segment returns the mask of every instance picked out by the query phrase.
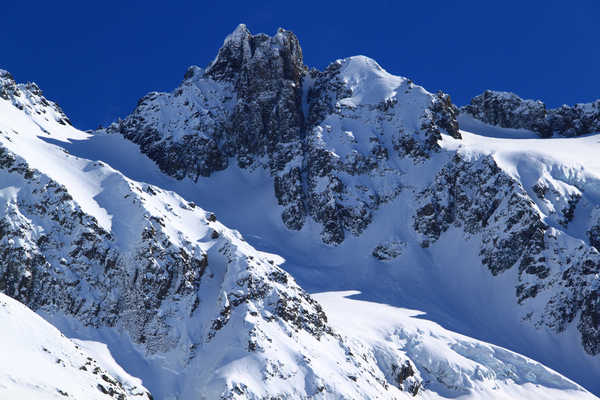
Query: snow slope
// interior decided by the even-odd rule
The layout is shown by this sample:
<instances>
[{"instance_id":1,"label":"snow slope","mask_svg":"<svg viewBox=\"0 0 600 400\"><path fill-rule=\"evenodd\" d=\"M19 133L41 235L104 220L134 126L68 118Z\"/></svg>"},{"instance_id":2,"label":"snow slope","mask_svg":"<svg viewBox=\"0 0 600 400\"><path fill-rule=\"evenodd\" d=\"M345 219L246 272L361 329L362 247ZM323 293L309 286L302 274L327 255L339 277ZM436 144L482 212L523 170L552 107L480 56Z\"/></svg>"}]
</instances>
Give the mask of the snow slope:
<instances>
[{"instance_id":1,"label":"snow slope","mask_svg":"<svg viewBox=\"0 0 600 400\"><path fill-rule=\"evenodd\" d=\"M381 364L391 364L398 352L413 361L425 385L442 398L523 399L582 399L595 397L582 391L578 385L536 362L504 349L451 332L432 322L417 318L422 312L398 308L370 302L350 299L349 296L359 294L353 291L320 293L313 295L324 307L330 318L331 325L343 334L372 349ZM423 398L438 398L430 393L424 393Z\"/></svg>"},{"instance_id":2,"label":"snow slope","mask_svg":"<svg viewBox=\"0 0 600 400\"><path fill-rule=\"evenodd\" d=\"M54 327L23 305L0 292L0 399L33 399L37 400L73 398L78 399L109 399L113 398L149 400L149 395L139 379L132 377L117 367L109 352L103 348L101 357L96 357L98 353L88 351L83 343L70 341ZM88 344L95 347L99 344Z\"/></svg>"}]
</instances>

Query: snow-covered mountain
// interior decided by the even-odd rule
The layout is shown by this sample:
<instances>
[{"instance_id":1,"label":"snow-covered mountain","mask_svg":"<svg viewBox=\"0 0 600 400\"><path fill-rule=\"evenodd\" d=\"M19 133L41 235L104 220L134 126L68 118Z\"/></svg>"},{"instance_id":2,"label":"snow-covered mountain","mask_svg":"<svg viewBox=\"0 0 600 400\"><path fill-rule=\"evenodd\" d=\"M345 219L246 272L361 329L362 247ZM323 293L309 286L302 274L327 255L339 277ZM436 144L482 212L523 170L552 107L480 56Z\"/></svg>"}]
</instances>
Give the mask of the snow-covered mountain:
<instances>
[{"instance_id":1,"label":"snow-covered mountain","mask_svg":"<svg viewBox=\"0 0 600 400\"><path fill-rule=\"evenodd\" d=\"M153 186L132 181L101 162L75 158L60 147L44 142L45 136L56 140L81 139L88 135L60 122L54 113L58 109L22 87L21 94L25 99L22 111L8 100L0 103L2 142L2 220L1 288L3 292L23 302L71 335L108 343L126 368L143 379L157 398L266 398L271 396L308 397L322 392L324 397L370 398L383 396L391 390L374 358L354 350L327 325L327 319L320 306L279 267L280 257L260 252L248 245L237 231L227 229L210 213L172 193Z\"/></svg>"},{"instance_id":2,"label":"snow-covered mountain","mask_svg":"<svg viewBox=\"0 0 600 400\"><path fill-rule=\"evenodd\" d=\"M366 298L424 309L461 330L540 357L562 371L582 378L587 384L596 385L599 368L598 284L597 211L599 204L594 158L575 164L560 142L534 141L532 147L551 149L551 157L516 150L500 160L496 146L504 141L487 140L485 147L472 145L470 140L463 140L459 127L484 135L511 136L500 128L490 133L488 127L469 117L469 113L484 122L505 125L502 121L532 120L519 126L535 129L540 103L521 101L503 114L489 105L496 102L476 98L460 117L446 94L431 94L404 78L392 76L371 60L363 56L336 61L322 72L304 67L298 42L291 32L280 30L275 36L253 35L242 24L229 36L213 62L205 70L191 66L181 86L170 93L152 93L142 99L131 115L97 134L103 136L118 133L132 141L167 174L200 187L219 187L225 183L245 188L244 197L207 202L211 208L246 210L227 221L259 239L252 242L286 256L288 269L310 290L360 289ZM452 292L453 310L446 304L431 305L431 296L414 289L428 282L431 293L449 289L432 265L452 270L454 279L470 280L474 271L486 271L485 279L496 277L485 289L501 293L494 307L509 309L513 323L492 329L498 318L473 318L472 296ZM572 136L595 130L593 105L573 107L585 113L566 122L542 113L553 131ZM559 343L560 353L575 346L578 362L569 363L549 355L556 345L538 341L540 330ZM279 215L284 225L270 218L271 228L262 228L247 214ZM587 152L590 142L577 140L567 142L578 151ZM510 337L510 332L527 329L526 339ZM503 104L512 104L515 96L502 93ZM477 280L470 291L481 291L482 280ZM467 317L460 317L459 309L470 310ZM181 189L195 199L194 189ZM411 272L393 269L411 265ZM496 120L481 116L501 114ZM451 260L450 254L460 254L462 258ZM577 126L573 132L563 126ZM270 197L270 207L262 207ZM531 136L517 135L514 140Z\"/></svg>"},{"instance_id":3,"label":"snow-covered mountain","mask_svg":"<svg viewBox=\"0 0 600 400\"><path fill-rule=\"evenodd\" d=\"M228 168L232 163L243 169L266 169L271 176L274 194L282 207L281 218L288 229L300 231L309 217L322 226L321 237L325 243L340 244L348 234L359 235L372 220L374 211L382 204L393 200L401 190L402 181L397 163L404 159L422 160L438 149L442 131L459 138L455 117L458 111L444 94L432 95L407 79L390 75L372 60L361 56L335 61L324 71L309 70L302 64L302 54L296 37L289 31L279 30L275 36L253 35L241 24L225 41L216 58L204 71L196 66L189 69L181 86L171 93L151 93L140 100L137 108L130 116L109 128L108 132L118 132L139 145L142 152L157 162L162 171L177 178L189 178L196 181ZM364 175L374 184L365 184Z\"/></svg>"},{"instance_id":4,"label":"snow-covered mountain","mask_svg":"<svg viewBox=\"0 0 600 400\"><path fill-rule=\"evenodd\" d=\"M405 78L390 75L371 59L361 56L336 61L323 71L309 70L303 63L299 42L291 32L280 29L275 36L253 35L241 24L225 41L215 60L205 69L190 67L181 85L171 93L152 93L144 97L130 116L94 133L77 131L57 105L45 99L35 84L17 84L4 70L0 74L0 290L31 308L93 353L93 343L105 343L119 366L142 381L156 399L379 398L596 398L573 381L600 393L598 299L600 204L595 137L539 139L535 134L489 126L458 110L445 93L432 94ZM539 360L572 379L568 379L530 358ZM446 327L494 344L489 344L445 329Z\"/></svg>"}]
</instances>

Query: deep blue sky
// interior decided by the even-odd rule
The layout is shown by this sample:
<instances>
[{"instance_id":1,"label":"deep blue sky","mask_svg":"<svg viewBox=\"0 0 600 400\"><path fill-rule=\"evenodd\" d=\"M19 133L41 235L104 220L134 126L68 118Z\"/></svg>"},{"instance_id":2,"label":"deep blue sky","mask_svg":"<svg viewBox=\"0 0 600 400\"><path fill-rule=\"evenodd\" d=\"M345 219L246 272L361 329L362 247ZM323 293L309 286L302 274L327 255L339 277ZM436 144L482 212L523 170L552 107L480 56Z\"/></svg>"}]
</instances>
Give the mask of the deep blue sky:
<instances>
[{"instance_id":1,"label":"deep blue sky","mask_svg":"<svg viewBox=\"0 0 600 400\"><path fill-rule=\"evenodd\" d=\"M335 59L360 54L372 57L391 73L409 77L431 91L444 90L460 105L487 88L513 91L524 97L543 99L549 106L600 99L600 21L600 2L591 0L565 1L424 1L239 1L89 1L22 1L4 0L2 4L0 67L9 70L18 81L36 81L50 99L57 101L78 127L88 129L127 115L142 95L153 90L168 91L177 86L189 64L205 66L212 60L226 35L243 21L253 33L264 32L272 35L279 26L295 31L300 40L307 65L322 68Z\"/></svg>"}]
</instances>

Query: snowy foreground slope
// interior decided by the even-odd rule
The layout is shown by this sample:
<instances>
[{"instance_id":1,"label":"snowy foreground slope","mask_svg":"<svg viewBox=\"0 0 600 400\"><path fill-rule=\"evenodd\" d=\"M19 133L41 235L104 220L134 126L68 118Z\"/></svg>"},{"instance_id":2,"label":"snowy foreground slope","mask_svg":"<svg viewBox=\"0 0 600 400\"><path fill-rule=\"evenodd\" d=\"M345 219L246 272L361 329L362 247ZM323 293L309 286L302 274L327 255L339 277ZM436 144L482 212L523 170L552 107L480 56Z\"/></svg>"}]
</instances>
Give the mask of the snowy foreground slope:
<instances>
[{"instance_id":1,"label":"snowy foreground slope","mask_svg":"<svg viewBox=\"0 0 600 400\"><path fill-rule=\"evenodd\" d=\"M157 399L238 398L410 398L416 395L425 398L512 396L514 392L534 398L551 394L556 398L595 398L578 385L532 360L464 338L462 346L475 346L471 353L461 350L463 361L457 362L451 343L442 341L432 347L392 344L387 334L374 337L354 333L345 326L329 323L327 313L279 267L282 258L255 250L238 233L223 226L216 217L172 192L129 179L103 162L76 157L51 141L68 145L70 141L91 141L90 135L72 128L58 107L23 85L16 85L5 72L3 86L11 90L11 97L0 100L1 245L0 286L3 292L27 304L70 336L81 339L73 343L18 302L2 297L0 315L6 355L26 361L28 365L4 363L0 383L0 398L16 393L23 398L52 398L65 393L75 398L96 398L97 380L115 385L114 396L145 396L141 383L127 374L136 375ZM369 306L390 317L396 329L403 325L412 340L426 339L422 321L406 317L400 325L393 316L404 311L373 304ZM81 366L101 359L107 374L87 376ZM429 330L452 337L449 333L436 326ZM337 302L324 296L334 313Z\"/></svg>"},{"instance_id":2,"label":"snowy foreground slope","mask_svg":"<svg viewBox=\"0 0 600 400\"><path fill-rule=\"evenodd\" d=\"M38 400L71 398L80 399L151 399L148 393L139 380L128 375L109 358L99 359L76 343L63 336L57 329L23 305L0 292L0 352L3 360L0 364L0 399L34 399Z\"/></svg>"},{"instance_id":3,"label":"snowy foreground slope","mask_svg":"<svg viewBox=\"0 0 600 400\"><path fill-rule=\"evenodd\" d=\"M504 349L448 331L433 322L414 318L422 313L418 311L397 308L374 303L351 299L347 297L358 293L351 292L328 292L315 295L316 300L320 302L330 317L330 322L335 329L348 336L360 346L367 346L373 349L376 358L383 364L393 364L397 354L401 353L412 360L419 380L442 397L501 399L513 398L518 399L534 398L539 399L586 398L587 394L580 393L573 384L536 362ZM423 398L430 398L430 393L423 393ZM408 364L397 368L414 368Z\"/></svg>"}]
</instances>

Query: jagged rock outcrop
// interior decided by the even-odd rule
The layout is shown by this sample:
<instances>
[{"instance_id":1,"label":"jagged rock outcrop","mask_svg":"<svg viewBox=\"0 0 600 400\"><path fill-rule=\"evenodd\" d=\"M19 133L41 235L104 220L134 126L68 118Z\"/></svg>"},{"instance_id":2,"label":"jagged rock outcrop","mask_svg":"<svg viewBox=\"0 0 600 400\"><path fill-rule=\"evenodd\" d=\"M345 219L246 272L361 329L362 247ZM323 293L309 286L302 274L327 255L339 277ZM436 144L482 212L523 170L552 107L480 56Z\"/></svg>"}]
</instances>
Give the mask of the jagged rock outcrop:
<instances>
[{"instance_id":1,"label":"jagged rock outcrop","mask_svg":"<svg viewBox=\"0 0 600 400\"><path fill-rule=\"evenodd\" d=\"M589 242L593 246L600 252L600 207L596 207L593 212L590 221L589 228L587 232Z\"/></svg>"},{"instance_id":2,"label":"jagged rock outcrop","mask_svg":"<svg viewBox=\"0 0 600 400\"><path fill-rule=\"evenodd\" d=\"M390 261L400 256L403 252L407 245L406 242L401 241L396 239L391 239L378 244L372 251L372 256L381 261Z\"/></svg>"},{"instance_id":3,"label":"jagged rock outcrop","mask_svg":"<svg viewBox=\"0 0 600 400\"><path fill-rule=\"evenodd\" d=\"M582 346L590 354L595 355L600 353L599 319L600 305L596 300L600 282L597 277L600 270L600 255L596 249L545 223L536 205L522 185L499 168L491 156L483 156L476 160L465 160L459 154L440 171L431 185L418 196L420 204L414 216L414 228L421 236L421 245L427 247L439 239L441 235L451 227L462 228L467 240L479 241L482 264L488 268L493 275L499 275L512 268L518 269L518 280L515 293L518 303L525 306L537 298L544 298L542 305L535 307L523 317L538 326L546 326L558 332L564 332L578 317L577 325ZM595 226L590 229L590 242L593 246Z\"/></svg>"},{"instance_id":4,"label":"jagged rock outcrop","mask_svg":"<svg viewBox=\"0 0 600 400\"><path fill-rule=\"evenodd\" d=\"M542 137L549 137L556 135L571 137L600 131L600 100L590 103L584 103L571 106L564 105L553 109L547 109L543 101L525 100L512 93L487 90L482 94L473 98L470 104L461 108L461 112L468 114L485 123L506 128L526 129L537 133Z\"/></svg>"},{"instance_id":5,"label":"jagged rock outcrop","mask_svg":"<svg viewBox=\"0 0 600 400\"><path fill-rule=\"evenodd\" d=\"M406 79L390 75L372 60L365 57L355 57L336 61L323 71L309 70L303 63L301 50L295 34L281 29L272 37L263 34L253 35L241 24L225 41L216 58L206 69L190 67L181 86L171 93L152 93L143 98L130 116L108 128L108 132L118 132L139 145L142 151L157 163L164 172L179 179L188 178L196 180L228 167L233 158L240 168L266 168L273 178L274 192L282 208L282 220L289 229L300 230L308 216L321 225L323 242L330 244L340 244L348 233L357 235L365 229L379 205L394 198L402 186L391 169L396 160L408 157L418 162L438 150L442 132L459 138L456 116L458 111L445 93L433 95ZM362 174L378 175L391 182L390 188L367 188L357 183L355 177ZM356 119L354 128L345 127L340 121ZM369 136L368 141L358 141L358 134L353 129Z\"/></svg>"}]
</instances>

